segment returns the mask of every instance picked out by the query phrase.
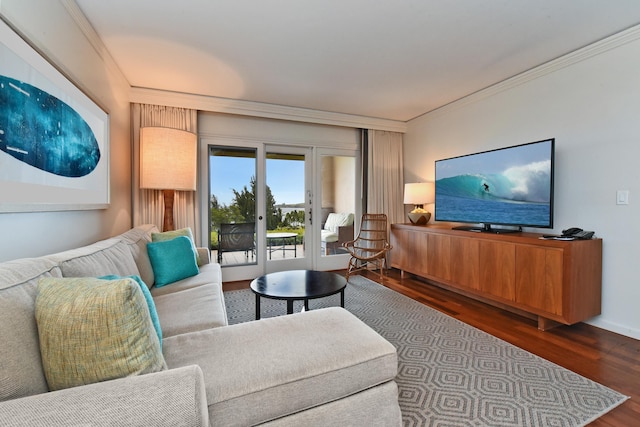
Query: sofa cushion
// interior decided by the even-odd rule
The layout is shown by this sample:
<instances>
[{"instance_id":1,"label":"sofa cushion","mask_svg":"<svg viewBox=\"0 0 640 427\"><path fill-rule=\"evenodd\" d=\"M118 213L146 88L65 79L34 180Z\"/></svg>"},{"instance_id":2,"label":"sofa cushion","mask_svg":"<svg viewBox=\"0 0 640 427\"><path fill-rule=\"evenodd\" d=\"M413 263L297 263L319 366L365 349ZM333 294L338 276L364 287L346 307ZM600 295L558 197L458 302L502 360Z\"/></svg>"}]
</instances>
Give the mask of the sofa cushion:
<instances>
[{"instance_id":1,"label":"sofa cushion","mask_svg":"<svg viewBox=\"0 0 640 427\"><path fill-rule=\"evenodd\" d=\"M196 258L196 253L189 238L184 236L180 236L170 240L147 243L147 248L153 269L155 278L155 286L160 287L191 276L198 274L199 270Z\"/></svg>"},{"instance_id":2,"label":"sofa cushion","mask_svg":"<svg viewBox=\"0 0 640 427\"><path fill-rule=\"evenodd\" d=\"M201 368L205 379L210 419L221 425L253 425L272 420L349 396L394 379L397 373L397 357L395 348L372 329L343 308L327 308L191 333L165 338L163 351L169 368L198 364ZM238 375L238 367L242 367L242 374Z\"/></svg>"},{"instance_id":3,"label":"sofa cushion","mask_svg":"<svg viewBox=\"0 0 640 427\"><path fill-rule=\"evenodd\" d=\"M142 280L139 276L129 276L123 277L115 275L109 275L105 276L99 277L99 279L108 280L119 280L127 278L134 280L140 287L145 299L153 325L160 342L160 346L162 347L162 340L163 334L157 311L153 298L149 290L149 288Z\"/></svg>"},{"instance_id":4,"label":"sofa cushion","mask_svg":"<svg viewBox=\"0 0 640 427\"><path fill-rule=\"evenodd\" d=\"M338 232L338 227L343 226L349 226L353 224L354 220L354 215L351 213L330 213L328 216L323 229L336 233Z\"/></svg>"},{"instance_id":5,"label":"sofa cushion","mask_svg":"<svg viewBox=\"0 0 640 427\"><path fill-rule=\"evenodd\" d=\"M151 237L153 242L157 242L162 241L171 240L177 237L184 236L189 238L196 256L196 260L198 264L200 264L199 255L195 243L193 235L191 228L187 227L181 229L162 232L151 233Z\"/></svg>"},{"instance_id":6,"label":"sofa cushion","mask_svg":"<svg viewBox=\"0 0 640 427\"><path fill-rule=\"evenodd\" d=\"M35 318L35 303L38 281L45 277L62 277L61 271L53 261L45 258L35 258L33 259L23 259L0 263L0 401L8 400L46 392L48 389L41 361L37 326Z\"/></svg>"},{"instance_id":7,"label":"sofa cushion","mask_svg":"<svg viewBox=\"0 0 640 427\"><path fill-rule=\"evenodd\" d=\"M112 280L103 280L95 278L44 278L39 281L35 313L39 333L42 362L49 389L56 390L133 375L159 371L166 368L160 347L141 288L132 279Z\"/></svg>"},{"instance_id":8,"label":"sofa cushion","mask_svg":"<svg viewBox=\"0 0 640 427\"><path fill-rule=\"evenodd\" d=\"M394 380L325 404L259 425L262 427L325 426L403 426L402 413L398 401L398 387ZM417 399L424 398L423 393L416 392L411 396ZM403 425L423 425L418 422L413 424L407 423Z\"/></svg>"},{"instance_id":9,"label":"sofa cushion","mask_svg":"<svg viewBox=\"0 0 640 427\"><path fill-rule=\"evenodd\" d=\"M132 254L126 241L116 238L112 238L97 242L93 244L48 256L51 259L59 263L62 273L64 277L93 277L114 274L122 276L135 275L140 275Z\"/></svg>"},{"instance_id":10,"label":"sofa cushion","mask_svg":"<svg viewBox=\"0 0 640 427\"><path fill-rule=\"evenodd\" d=\"M158 296L193 288L204 285L215 284L222 286L222 276L220 263L211 263L199 267L199 274L175 282L168 286L164 286L158 287L154 285L151 289L151 293L155 299Z\"/></svg>"},{"instance_id":11,"label":"sofa cushion","mask_svg":"<svg viewBox=\"0 0 640 427\"><path fill-rule=\"evenodd\" d=\"M112 427L138 426L165 427L210 427L207 409L204 383L201 370L196 365L184 368L168 370L147 375L134 376L51 392L0 403L0 427Z\"/></svg>"},{"instance_id":12,"label":"sofa cushion","mask_svg":"<svg viewBox=\"0 0 640 427\"><path fill-rule=\"evenodd\" d=\"M338 233L328 230L322 229L321 232L321 241L324 242L330 243L337 242L339 239Z\"/></svg>"},{"instance_id":13,"label":"sofa cushion","mask_svg":"<svg viewBox=\"0 0 640 427\"><path fill-rule=\"evenodd\" d=\"M206 285L196 287L155 297L154 301L157 309L164 337L228 325L222 289L219 284L211 283Z\"/></svg>"},{"instance_id":14,"label":"sofa cushion","mask_svg":"<svg viewBox=\"0 0 640 427\"><path fill-rule=\"evenodd\" d=\"M139 271L141 279L146 283L148 287L151 287L155 281L153 271L147 250L147 243L151 242L151 233L158 232L158 228L152 224L144 224L133 228L116 237L119 238L127 243L132 254Z\"/></svg>"}]
</instances>

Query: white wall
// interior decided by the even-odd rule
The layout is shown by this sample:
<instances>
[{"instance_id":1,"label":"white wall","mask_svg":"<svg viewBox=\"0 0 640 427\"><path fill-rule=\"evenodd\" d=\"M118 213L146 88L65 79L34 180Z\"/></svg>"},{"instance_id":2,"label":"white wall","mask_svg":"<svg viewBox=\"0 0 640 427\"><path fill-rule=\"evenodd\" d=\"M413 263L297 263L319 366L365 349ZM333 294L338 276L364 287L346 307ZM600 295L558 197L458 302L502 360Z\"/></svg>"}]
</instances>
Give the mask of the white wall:
<instances>
[{"instance_id":1,"label":"white wall","mask_svg":"<svg viewBox=\"0 0 640 427\"><path fill-rule=\"evenodd\" d=\"M109 209L65 212L25 213L0 213L0 234L3 238L0 247L0 261L24 257L37 256L78 246L111 236L125 230L131 226L131 176L129 86L117 69L110 66L101 57L80 29L62 2L47 0L1 0L0 5L0 15L21 33L91 97L107 110L110 116L110 177L111 202Z\"/></svg>"},{"instance_id":2,"label":"white wall","mask_svg":"<svg viewBox=\"0 0 640 427\"><path fill-rule=\"evenodd\" d=\"M354 150L359 148L359 131L353 128L273 119L208 112L200 112L198 119L198 130L201 137L211 136L243 139L267 143L322 147L341 148Z\"/></svg>"},{"instance_id":3,"label":"white wall","mask_svg":"<svg viewBox=\"0 0 640 427\"><path fill-rule=\"evenodd\" d=\"M529 73L530 79L516 79L409 122L404 142L405 181L434 180L434 160L548 138L556 137L555 232L573 225L594 231L603 239L603 291L602 314L587 323L640 339L640 290L637 265L640 248L640 108L640 42L637 38L612 47L595 51L594 56L582 55L579 61L570 63L555 61L556 67L545 66L543 73ZM630 205L616 206L616 193L618 189L630 190Z\"/></svg>"},{"instance_id":4,"label":"white wall","mask_svg":"<svg viewBox=\"0 0 640 427\"><path fill-rule=\"evenodd\" d=\"M334 207L337 212L346 212L355 213L356 210L353 196L356 192L356 161L355 157L338 156L334 156L334 170L335 202Z\"/></svg>"}]
</instances>

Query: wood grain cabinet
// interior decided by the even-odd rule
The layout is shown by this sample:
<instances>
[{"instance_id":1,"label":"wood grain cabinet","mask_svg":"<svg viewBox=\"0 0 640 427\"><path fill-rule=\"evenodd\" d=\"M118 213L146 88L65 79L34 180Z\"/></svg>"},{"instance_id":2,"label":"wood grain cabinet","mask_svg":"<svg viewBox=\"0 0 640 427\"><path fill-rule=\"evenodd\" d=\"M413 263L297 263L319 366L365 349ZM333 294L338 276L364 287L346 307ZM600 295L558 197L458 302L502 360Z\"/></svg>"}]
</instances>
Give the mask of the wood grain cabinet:
<instances>
[{"instance_id":1,"label":"wood grain cabinet","mask_svg":"<svg viewBox=\"0 0 640 427\"><path fill-rule=\"evenodd\" d=\"M430 234L426 236L427 238L427 245L426 272L432 276L440 280L447 281L451 280L451 259L450 254L451 240L449 236L436 234ZM445 256L441 256L441 254L446 254Z\"/></svg>"},{"instance_id":2,"label":"wood grain cabinet","mask_svg":"<svg viewBox=\"0 0 640 427\"><path fill-rule=\"evenodd\" d=\"M471 289L476 291L480 290L480 242L475 239L462 238L454 236L450 236L450 250L449 254L451 269L451 281L458 284L463 288Z\"/></svg>"},{"instance_id":3,"label":"wood grain cabinet","mask_svg":"<svg viewBox=\"0 0 640 427\"><path fill-rule=\"evenodd\" d=\"M496 234L461 231L439 226L416 226L409 224L392 224L391 229L391 267L425 278L432 283L536 319L540 329L544 330L559 324L573 324L601 314L602 239L575 241L542 240L539 233L518 233Z\"/></svg>"}]
</instances>

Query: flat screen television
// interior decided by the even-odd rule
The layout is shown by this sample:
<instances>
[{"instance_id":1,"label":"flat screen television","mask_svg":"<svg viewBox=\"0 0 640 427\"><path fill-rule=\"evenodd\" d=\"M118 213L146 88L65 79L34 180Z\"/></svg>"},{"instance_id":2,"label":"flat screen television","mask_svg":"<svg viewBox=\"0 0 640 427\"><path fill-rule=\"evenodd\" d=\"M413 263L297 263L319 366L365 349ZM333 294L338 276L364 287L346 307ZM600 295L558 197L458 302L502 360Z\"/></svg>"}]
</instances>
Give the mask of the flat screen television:
<instances>
[{"instance_id":1,"label":"flat screen television","mask_svg":"<svg viewBox=\"0 0 640 427\"><path fill-rule=\"evenodd\" d=\"M522 227L553 228L554 158L555 138L435 161L435 220L440 221L478 224L478 226L463 226L455 228L476 231L496 232L521 231ZM513 226L518 228L492 228L492 225Z\"/></svg>"}]
</instances>

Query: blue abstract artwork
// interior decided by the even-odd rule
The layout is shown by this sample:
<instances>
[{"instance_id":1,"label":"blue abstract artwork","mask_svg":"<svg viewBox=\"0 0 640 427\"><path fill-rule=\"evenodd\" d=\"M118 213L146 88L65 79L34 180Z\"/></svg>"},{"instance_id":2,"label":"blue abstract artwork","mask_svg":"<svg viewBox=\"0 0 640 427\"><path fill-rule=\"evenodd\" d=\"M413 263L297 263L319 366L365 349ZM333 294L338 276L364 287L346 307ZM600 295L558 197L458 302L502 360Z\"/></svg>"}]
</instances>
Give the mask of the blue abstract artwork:
<instances>
[{"instance_id":1,"label":"blue abstract artwork","mask_svg":"<svg viewBox=\"0 0 640 427\"><path fill-rule=\"evenodd\" d=\"M78 178L88 175L96 169L101 157L100 147L92 130L83 118L69 105L52 95L30 84L5 76L0 75L0 149L12 157L38 169L63 177Z\"/></svg>"}]
</instances>

